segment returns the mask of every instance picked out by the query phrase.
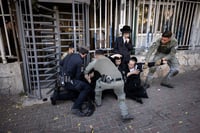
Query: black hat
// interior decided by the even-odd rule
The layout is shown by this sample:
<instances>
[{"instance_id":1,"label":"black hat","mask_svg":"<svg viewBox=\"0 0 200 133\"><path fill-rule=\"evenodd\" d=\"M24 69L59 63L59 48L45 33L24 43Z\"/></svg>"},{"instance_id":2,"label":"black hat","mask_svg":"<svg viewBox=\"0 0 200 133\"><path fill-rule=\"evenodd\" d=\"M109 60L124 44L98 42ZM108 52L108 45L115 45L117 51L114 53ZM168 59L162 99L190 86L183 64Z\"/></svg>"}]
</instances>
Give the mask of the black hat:
<instances>
[{"instance_id":1,"label":"black hat","mask_svg":"<svg viewBox=\"0 0 200 133\"><path fill-rule=\"evenodd\" d=\"M131 57L130 61L131 60L132 60L136 62L137 62L137 58L135 57Z\"/></svg>"},{"instance_id":2,"label":"black hat","mask_svg":"<svg viewBox=\"0 0 200 133\"><path fill-rule=\"evenodd\" d=\"M123 33L128 33L132 31L133 30L129 27L131 26L126 25L125 26L124 25L122 29L119 30Z\"/></svg>"},{"instance_id":3,"label":"black hat","mask_svg":"<svg viewBox=\"0 0 200 133\"><path fill-rule=\"evenodd\" d=\"M68 48L74 48L74 43L70 43L72 44L69 44Z\"/></svg>"},{"instance_id":4,"label":"black hat","mask_svg":"<svg viewBox=\"0 0 200 133\"><path fill-rule=\"evenodd\" d=\"M95 49L95 54L100 55L104 55L104 51L101 49L97 49L96 51Z\"/></svg>"},{"instance_id":5,"label":"black hat","mask_svg":"<svg viewBox=\"0 0 200 133\"><path fill-rule=\"evenodd\" d=\"M79 47L79 53L84 54L88 54L89 52L87 48L83 47Z\"/></svg>"}]
</instances>

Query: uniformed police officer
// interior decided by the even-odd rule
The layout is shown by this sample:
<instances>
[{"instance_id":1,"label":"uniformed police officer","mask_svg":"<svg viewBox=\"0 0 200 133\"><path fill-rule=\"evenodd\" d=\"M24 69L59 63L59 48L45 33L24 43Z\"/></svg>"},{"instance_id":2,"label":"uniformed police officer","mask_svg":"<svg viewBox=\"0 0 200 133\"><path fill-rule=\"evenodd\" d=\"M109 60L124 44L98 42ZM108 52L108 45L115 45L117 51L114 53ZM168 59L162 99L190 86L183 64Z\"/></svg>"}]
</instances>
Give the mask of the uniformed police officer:
<instances>
[{"instance_id":1,"label":"uniformed police officer","mask_svg":"<svg viewBox=\"0 0 200 133\"><path fill-rule=\"evenodd\" d=\"M63 68L64 73L66 78L64 79L69 79L69 80L65 82L69 82L71 83L66 83L65 88L71 90L79 92L79 96L78 97L75 101L71 111L72 111L73 114L80 116L85 116L85 114L81 111L81 107L86 98L91 91L92 90L90 86L86 83L80 80L81 75L81 71L83 62L83 58L87 55L88 51L88 50L84 48L80 48L79 51L79 53L73 53L66 56L60 63L60 64Z\"/></svg>"},{"instance_id":2,"label":"uniformed police officer","mask_svg":"<svg viewBox=\"0 0 200 133\"><path fill-rule=\"evenodd\" d=\"M165 76L161 83L161 85L169 88L173 88L174 87L169 81L171 78L179 73L179 68L178 70L179 63L176 57L175 56L178 45L177 40L174 38L172 38L172 32L170 31L165 31L162 35L162 37L160 38L151 45L146 55L146 60L145 64L143 68L147 68L148 64L149 61L151 56L154 55L153 61L155 61L155 65L160 65L161 63L161 61L167 62L167 65L168 63L170 69L169 73ZM153 78L153 75L156 70L157 66L153 67L149 68L149 72L147 77L146 80L145 87L148 88ZM153 54L154 53L156 54Z\"/></svg>"},{"instance_id":3,"label":"uniformed police officer","mask_svg":"<svg viewBox=\"0 0 200 133\"><path fill-rule=\"evenodd\" d=\"M96 50L95 55L95 60L94 60L90 63L89 63L84 72L85 74L85 78L88 79L88 73L93 69L101 74L101 78L100 78L96 81L95 94L95 101L98 107L99 106L100 106L102 102L102 98L101 100L102 95L102 91L108 89L114 89L114 91L118 98L119 104L119 106L121 110L122 119L125 120L130 120L134 118L128 113L128 109L126 104L125 103L124 83L122 76L119 70L118 69L110 59L104 56L104 54L103 50Z\"/></svg>"}]
</instances>

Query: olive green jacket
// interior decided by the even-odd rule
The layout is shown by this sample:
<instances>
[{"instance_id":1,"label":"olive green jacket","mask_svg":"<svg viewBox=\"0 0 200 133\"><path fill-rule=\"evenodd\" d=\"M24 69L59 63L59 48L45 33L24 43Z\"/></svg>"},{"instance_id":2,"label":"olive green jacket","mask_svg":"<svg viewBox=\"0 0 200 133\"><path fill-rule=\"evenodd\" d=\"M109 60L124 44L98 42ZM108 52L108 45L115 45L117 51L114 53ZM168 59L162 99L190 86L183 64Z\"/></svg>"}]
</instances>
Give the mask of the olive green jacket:
<instances>
[{"instance_id":1,"label":"olive green jacket","mask_svg":"<svg viewBox=\"0 0 200 133\"><path fill-rule=\"evenodd\" d=\"M171 39L171 41L164 45L161 45L161 38L159 38L159 39L152 43L152 45L150 46L148 51L146 55L146 62L149 62L150 58L153 54L154 53L156 54L154 55L161 54L159 53L166 55L164 58L168 60L170 60L170 59L175 57L177 46L178 48L178 43L176 39L174 38Z\"/></svg>"}]
</instances>

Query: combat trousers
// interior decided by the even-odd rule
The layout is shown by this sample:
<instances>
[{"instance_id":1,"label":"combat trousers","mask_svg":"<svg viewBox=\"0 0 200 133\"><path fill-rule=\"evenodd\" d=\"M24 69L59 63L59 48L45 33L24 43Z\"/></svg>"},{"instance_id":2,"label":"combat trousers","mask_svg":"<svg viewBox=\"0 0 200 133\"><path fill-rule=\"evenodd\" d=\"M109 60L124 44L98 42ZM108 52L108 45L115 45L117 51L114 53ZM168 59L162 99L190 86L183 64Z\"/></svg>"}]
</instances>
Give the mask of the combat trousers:
<instances>
[{"instance_id":1,"label":"combat trousers","mask_svg":"<svg viewBox=\"0 0 200 133\"><path fill-rule=\"evenodd\" d=\"M114 90L114 92L117 96L119 104L119 107L121 111L121 115L124 116L128 114L128 108L125 102L124 84L124 81L122 80L118 81L114 81L110 83L108 83L102 82L99 78L96 82L95 93L95 101L98 106L100 106L102 103L102 92L103 90L112 89Z\"/></svg>"},{"instance_id":2,"label":"combat trousers","mask_svg":"<svg viewBox=\"0 0 200 133\"><path fill-rule=\"evenodd\" d=\"M179 70L178 65L179 67L179 63L176 57L173 57L167 61L167 63L170 69L167 75L163 78L162 83L167 84L169 84L171 77L176 76L174 75L178 74ZM149 68L149 72L146 79L145 83L147 84L151 84L153 78L153 74L154 74L158 67L159 66L156 66ZM167 54L158 53L156 54L155 55L153 59L154 62L165 57L166 55Z\"/></svg>"}]
</instances>

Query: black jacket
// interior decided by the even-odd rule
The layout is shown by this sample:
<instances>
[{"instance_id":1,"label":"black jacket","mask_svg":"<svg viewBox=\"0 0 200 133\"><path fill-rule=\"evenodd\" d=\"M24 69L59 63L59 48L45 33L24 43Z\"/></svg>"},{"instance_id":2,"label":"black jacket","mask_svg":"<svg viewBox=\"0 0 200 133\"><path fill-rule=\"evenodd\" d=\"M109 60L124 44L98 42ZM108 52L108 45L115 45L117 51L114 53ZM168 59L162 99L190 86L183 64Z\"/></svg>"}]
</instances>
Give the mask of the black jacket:
<instances>
[{"instance_id":1,"label":"black jacket","mask_svg":"<svg viewBox=\"0 0 200 133\"><path fill-rule=\"evenodd\" d=\"M80 54L78 54L72 53L74 54L70 54L66 56L63 60L61 60L60 64L62 67L62 69L65 74L66 75L71 77L71 79L80 79L82 66L83 62L83 60Z\"/></svg>"},{"instance_id":2,"label":"black jacket","mask_svg":"<svg viewBox=\"0 0 200 133\"><path fill-rule=\"evenodd\" d=\"M130 42L125 44L122 36L120 37L118 37L115 42L114 49L114 53L120 54L123 55L123 58L125 62L128 62L130 58L131 50L133 49L131 41L128 41Z\"/></svg>"}]
</instances>

